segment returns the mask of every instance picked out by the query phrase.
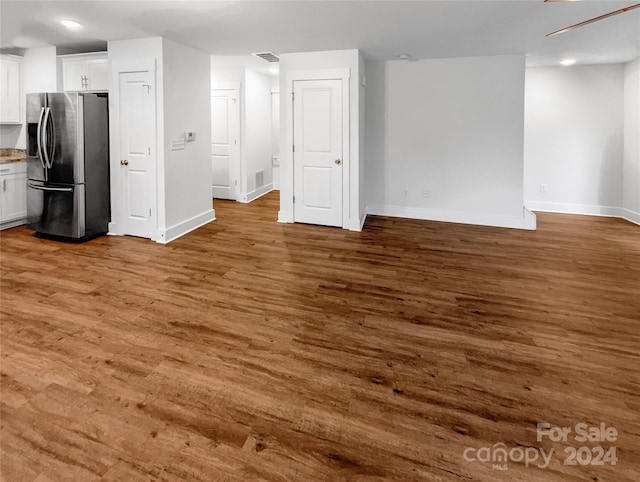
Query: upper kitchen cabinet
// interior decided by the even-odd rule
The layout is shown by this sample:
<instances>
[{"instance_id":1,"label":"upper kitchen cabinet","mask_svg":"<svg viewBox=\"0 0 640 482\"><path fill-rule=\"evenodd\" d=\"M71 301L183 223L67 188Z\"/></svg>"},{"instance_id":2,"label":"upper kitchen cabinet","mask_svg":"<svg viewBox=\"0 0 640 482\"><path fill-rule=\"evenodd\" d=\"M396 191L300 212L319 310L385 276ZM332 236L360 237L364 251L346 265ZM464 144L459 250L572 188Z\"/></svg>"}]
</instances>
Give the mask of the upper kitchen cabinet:
<instances>
[{"instance_id":1,"label":"upper kitchen cabinet","mask_svg":"<svg viewBox=\"0 0 640 482\"><path fill-rule=\"evenodd\" d=\"M63 91L107 91L109 74L108 69L108 61L106 52L96 52L98 53L59 56L62 62L63 82Z\"/></svg>"},{"instance_id":2,"label":"upper kitchen cabinet","mask_svg":"<svg viewBox=\"0 0 640 482\"><path fill-rule=\"evenodd\" d=\"M22 91L21 79L22 59L18 57L6 55L1 55L0 60L0 123L4 124L21 123L21 89Z\"/></svg>"}]
</instances>

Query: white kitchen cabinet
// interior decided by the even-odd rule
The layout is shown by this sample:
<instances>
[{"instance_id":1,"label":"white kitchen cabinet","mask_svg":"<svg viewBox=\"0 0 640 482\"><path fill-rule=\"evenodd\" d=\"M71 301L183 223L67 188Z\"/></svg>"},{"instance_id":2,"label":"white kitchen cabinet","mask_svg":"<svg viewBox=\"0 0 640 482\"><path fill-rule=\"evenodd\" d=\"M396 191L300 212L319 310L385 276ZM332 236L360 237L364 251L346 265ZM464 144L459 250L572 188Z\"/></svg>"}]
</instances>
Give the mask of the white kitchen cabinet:
<instances>
[{"instance_id":1,"label":"white kitchen cabinet","mask_svg":"<svg viewBox=\"0 0 640 482\"><path fill-rule=\"evenodd\" d=\"M4 124L21 123L21 94L22 90L21 79L21 74L22 62L20 57L4 55L0 57L0 123Z\"/></svg>"},{"instance_id":2,"label":"white kitchen cabinet","mask_svg":"<svg viewBox=\"0 0 640 482\"><path fill-rule=\"evenodd\" d=\"M0 164L0 229L16 226L26 222L27 212L27 185L26 162L12 162Z\"/></svg>"},{"instance_id":3,"label":"white kitchen cabinet","mask_svg":"<svg viewBox=\"0 0 640 482\"><path fill-rule=\"evenodd\" d=\"M91 54L71 55L59 56L62 62L63 82L63 91L108 91L108 76L109 78L107 54L102 52Z\"/></svg>"}]
</instances>

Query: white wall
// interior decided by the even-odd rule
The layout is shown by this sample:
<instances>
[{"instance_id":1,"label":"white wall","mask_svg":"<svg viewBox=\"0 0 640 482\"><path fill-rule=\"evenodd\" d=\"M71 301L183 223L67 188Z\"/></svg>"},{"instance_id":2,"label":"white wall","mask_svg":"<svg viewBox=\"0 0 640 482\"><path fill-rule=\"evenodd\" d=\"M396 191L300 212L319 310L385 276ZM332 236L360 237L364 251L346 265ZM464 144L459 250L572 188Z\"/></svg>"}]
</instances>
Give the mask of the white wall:
<instances>
[{"instance_id":1,"label":"white wall","mask_svg":"<svg viewBox=\"0 0 640 482\"><path fill-rule=\"evenodd\" d=\"M590 214L604 214L617 215L622 202L623 114L624 97L623 86L624 69L621 64L559 67L529 68L526 73L525 146L525 204L531 209ZM546 186L546 192L541 192L541 184Z\"/></svg>"},{"instance_id":2,"label":"white wall","mask_svg":"<svg viewBox=\"0 0 640 482\"><path fill-rule=\"evenodd\" d=\"M280 79L279 75L278 75L272 77L271 94L271 110L272 114L271 121L271 128L272 158L277 158L278 165L272 164L273 189L280 190L280 167L279 163L280 153Z\"/></svg>"},{"instance_id":3,"label":"white wall","mask_svg":"<svg viewBox=\"0 0 640 482\"><path fill-rule=\"evenodd\" d=\"M280 206L279 221L293 222L293 184L292 151L290 146L286 146L287 133L292 129L292 114L287 108L287 103L290 102L291 86L287 84L287 74L294 71L332 69L350 69L349 87L350 97L350 132L351 140L349 148L350 165L349 172L349 200L342 200L348 203L348 219L343 220L343 226L355 230L360 229L360 221L363 214L360 210L360 147L359 143L360 121L360 97L358 93L360 72L359 51L355 49L345 50L326 51L284 54L280 54L280 137L281 142L280 197Z\"/></svg>"},{"instance_id":4,"label":"white wall","mask_svg":"<svg viewBox=\"0 0 640 482\"><path fill-rule=\"evenodd\" d=\"M245 72L245 102L244 106L245 122L245 136L243 140L243 161L246 167L246 192L242 194L247 197L247 201L273 189L271 130L272 113L271 104L271 77L248 69ZM264 184L262 188L256 188L256 172L261 170L264 172Z\"/></svg>"},{"instance_id":5,"label":"white wall","mask_svg":"<svg viewBox=\"0 0 640 482\"><path fill-rule=\"evenodd\" d=\"M24 124L0 124L0 148L15 149L26 149L26 139L24 133Z\"/></svg>"},{"instance_id":6,"label":"white wall","mask_svg":"<svg viewBox=\"0 0 640 482\"><path fill-rule=\"evenodd\" d=\"M280 99L279 86L272 88L271 97L271 107L272 111L271 122L271 129L272 135L271 139L272 151L272 159L277 159L278 164L272 165L273 188L279 190L280 188L280 167L279 163L280 155Z\"/></svg>"},{"instance_id":7,"label":"white wall","mask_svg":"<svg viewBox=\"0 0 640 482\"><path fill-rule=\"evenodd\" d=\"M23 59L24 93L58 92L57 77L57 58L55 46L45 46L47 47L32 48L25 51Z\"/></svg>"},{"instance_id":8,"label":"white wall","mask_svg":"<svg viewBox=\"0 0 640 482\"><path fill-rule=\"evenodd\" d=\"M623 164L623 189L622 216L640 225L640 58L625 65L624 72L624 141Z\"/></svg>"},{"instance_id":9,"label":"white wall","mask_svg":"<svg viewBox=\"0 0 640 482\"><path fill-rule=\"evenodd\" d=\"M26 94L30 93L47 92L57 92L57 64L56 47L52 46L33 48L26 50L22 59L22 70L21 74L22 90L23 96L21 106L21 113L23 121L22 125L0 125L0 138L1 147L22 149L26 149L25 113L26 106L25 103Z\"/></svg>"},{"instance_id":10,"label":"white wall","mask_svg":"<svg viewBox=\"0 0 640 482\"><path fill-rule=\"evenodd\" d=\"M211 171L210 60L210 55L179 43L166 39L162 39L163 57L163 87L164 129L165 149L163 170L165 217L160 223L160 227L170 233L174 230L182 231L194 222L198 225L203 224L197 220L210 217L212 212L211 189ZM170 140L183 138L188 131L195 132L195 141L185 143L185 150L170 150ZM166 235L168 239L175 237L171 234Z\"/></svg>"},{"instance_id":11,"label":"white wall","mask_svg":"<svg viewBox=\"0 0 640 482\"><path fill-rule=\"evenodd\" d=\"M245 78L245 68L218 68L212 63L211 73L211 77L212 87L213 89L213 83L218 82L244 82Z\"/></svg>"},{"instance_id":12,"label":"white wall","mask_svg":"<svg viewBox=\"0 0 640 482\"><path fill-rule=\"evenodd\" d=\"M535 217L523 208L524 55L507 55L486 57L422 60L417 62L393 61L368 63L366 77L366 196L368 213L456 222L535 229Z\"/></svg>"}]
</instances>

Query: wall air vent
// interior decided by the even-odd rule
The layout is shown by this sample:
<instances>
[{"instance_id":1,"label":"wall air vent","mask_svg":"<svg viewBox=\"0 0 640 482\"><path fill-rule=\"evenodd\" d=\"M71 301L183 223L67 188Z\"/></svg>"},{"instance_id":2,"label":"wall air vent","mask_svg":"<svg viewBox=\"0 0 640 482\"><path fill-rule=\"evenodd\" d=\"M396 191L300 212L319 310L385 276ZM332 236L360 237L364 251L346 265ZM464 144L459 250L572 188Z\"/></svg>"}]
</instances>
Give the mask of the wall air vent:
<instances>
[{"instance_id":1,"label":"wall air vent","mask_svg":"<svg viewBox=\"0 0 640 482\"><path fill-rule=\"evenodd\" d=\"M258 57L268 62L272 63L279 62L279 58L277 54L273 52L261 52L257 53L252 53L251 55Z\"/></svg>"},{"instance_id":2,"label":"wall air vent","mask_svg":"<svg viewBox=\"0 0 640 482\"><path fill-rule=\"evenodd\" d=\"M255 173L255 179L256 189L258 189L264 187L264 170L260 170Z\"/></svg>"}]
</instances>

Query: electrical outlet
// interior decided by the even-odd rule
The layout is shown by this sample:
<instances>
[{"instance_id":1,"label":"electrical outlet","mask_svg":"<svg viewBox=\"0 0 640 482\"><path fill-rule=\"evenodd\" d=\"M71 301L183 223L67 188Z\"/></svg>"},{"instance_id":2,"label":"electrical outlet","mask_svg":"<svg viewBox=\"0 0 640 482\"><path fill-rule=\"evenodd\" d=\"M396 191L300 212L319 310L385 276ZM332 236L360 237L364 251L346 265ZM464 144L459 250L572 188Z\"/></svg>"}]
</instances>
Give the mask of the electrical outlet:
<instances>
[{"instance_id":1,"label":"electrical outlet","mask_svg":"<svg viewBox=\"0 0 640 482\"><path fill-rule=\"evenodd\" d=\"M540 193L547 193L547 184L540 184L539 190L540 188Z\"/></svg>"},{"instance_id":2,"label":"electrical outlet","mask_svg":"<svg viewBox=\"0 0 640 482\"><path fill-rule=\"evenodd\" d=\"M424 190L423 193L423 197L425 198L429 198L430 196L430 191L428 190Z\"/></svg>"},{"instance_id":3,"label":"electrical outlet","mask_svg":"<svg viewBox=\"0 0 640 482\"><path fill-rule=\"evenodd\" d=\"M409 195L409 190L408 188L404 188L404 197L408 197Z\"/></svg>"}]
</instances>

